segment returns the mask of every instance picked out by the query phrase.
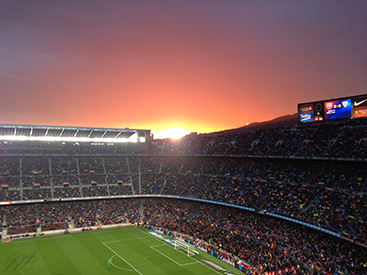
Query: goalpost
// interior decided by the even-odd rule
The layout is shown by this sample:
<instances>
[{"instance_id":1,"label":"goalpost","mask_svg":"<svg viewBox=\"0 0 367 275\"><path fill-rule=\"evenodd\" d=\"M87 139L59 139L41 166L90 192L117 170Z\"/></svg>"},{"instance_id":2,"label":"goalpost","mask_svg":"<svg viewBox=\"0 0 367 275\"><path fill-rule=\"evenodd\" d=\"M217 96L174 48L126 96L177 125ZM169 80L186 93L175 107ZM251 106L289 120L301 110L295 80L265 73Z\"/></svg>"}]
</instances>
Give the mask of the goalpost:
<instances>
[{"instance_id":1,"label":"goalpost","mask_svg":"<svg viewBox=\"0 0 367 275\"><path fill-rule=\"evenodd\" d=\"M196 255L194 254L199 254L199 252L195 250L194 246L190 245L183 241L177 239L173 241L174 249L179 250L184 250L186 255L190 257Z\"/></svg>"}]
</instances>

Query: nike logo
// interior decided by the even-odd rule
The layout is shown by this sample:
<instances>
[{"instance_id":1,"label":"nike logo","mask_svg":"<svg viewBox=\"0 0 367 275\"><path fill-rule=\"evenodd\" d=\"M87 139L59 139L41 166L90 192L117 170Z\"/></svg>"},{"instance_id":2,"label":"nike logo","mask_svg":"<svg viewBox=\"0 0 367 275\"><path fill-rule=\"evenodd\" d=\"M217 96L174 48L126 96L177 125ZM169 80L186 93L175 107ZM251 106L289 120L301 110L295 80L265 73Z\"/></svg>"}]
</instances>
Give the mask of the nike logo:
<instances>
[{"instance_id":1,"label":"nike logo","mask_svg":"<svg viewBox=\"0 0 367 275\"><path fill-rule=\"evenodd\" d=\"M356 107L362 104L367 101L367 99L366 99L364 100L363 100L359 102L354 102L354 106Z\"/></svg>"}]
</instances>

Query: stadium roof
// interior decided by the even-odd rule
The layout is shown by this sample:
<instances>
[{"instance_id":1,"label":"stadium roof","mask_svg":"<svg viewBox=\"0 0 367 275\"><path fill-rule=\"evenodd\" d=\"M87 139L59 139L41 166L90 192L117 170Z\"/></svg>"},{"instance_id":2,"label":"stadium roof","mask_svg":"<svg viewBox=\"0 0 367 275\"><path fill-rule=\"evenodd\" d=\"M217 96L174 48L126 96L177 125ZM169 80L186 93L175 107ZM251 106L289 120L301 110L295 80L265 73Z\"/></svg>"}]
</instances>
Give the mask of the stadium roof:
<instances>
[{"instance_id":1,"label":"stadium roof","mask_svg":"<svg viewBox=\"0 0 367 275\"><path fill-rule=\"evenodd\" d=\"M107 142L114 143L137 142L145 142L150 136L150 130L141 130L135 129L101 128L74 127L62 126L50 126L28 125L22 125L0 124L0 140L21 141L60 141L83 142Z\"/></svg>"}]
</instances>

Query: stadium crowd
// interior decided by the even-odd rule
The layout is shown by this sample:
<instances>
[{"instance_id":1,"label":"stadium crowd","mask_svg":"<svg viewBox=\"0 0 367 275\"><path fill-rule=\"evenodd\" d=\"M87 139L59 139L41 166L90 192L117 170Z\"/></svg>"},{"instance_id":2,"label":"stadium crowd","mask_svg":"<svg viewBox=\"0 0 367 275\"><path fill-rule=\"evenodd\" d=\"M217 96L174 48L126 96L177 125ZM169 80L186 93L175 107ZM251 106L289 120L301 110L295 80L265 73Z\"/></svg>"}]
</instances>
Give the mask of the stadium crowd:
<instances>
[{"instance_id":1,"label":"stadium crowd","mask_svg":"<svg viewBox=\"0 0 367 275\"><path fill-rule=\"evenodd\" d=\"M367 118L355 120L315 125L316 124L309 124L301 125L293 124L289 126L270 128L243 129L242 131L227 131L219 133L205 134L198 135L194 134L189 135L177 141L167 139L159 141L155 149L155 154L192 155L226 155L249 156L247 155L260 156L297 157L304 158L314 157L319 158L367 158Z\"/></svg>"},{"instance_id":2,"label":"stadium crowd","mask_svg":"<svg viewBox=\"0 0 367 275\"><path fill-rule=\"evenodd\" d=\"M279 270L284 272L296 269L298 274L309 274L323 272L331 274L362 274L366 271L367 251L361 247L351 246L333 237L306 229L292 223L285 223L275 219L260 215L247 213L231 208L225 208L208 204L202 204L190 202L183 202L179 203L172 201L153 200L144 203L146 209L154 209L156 216L164 217L153 221L156 226L183 233L207 242L214 248L233 253L263 272L275 272L280 275Z\"/></svg>"},{"instance_id":3,"label":"stadium crowd","mask_svg":"<svg viewBox=\"0 0 367 275\"><path fill-rule=\"evenodd\" d=\"M112 160L107 157L91 157L91 164L85 156L83 160L84 171L78 175L78 168L70 173L35 175L6 175L0 177L7 186L0 189L1 200L64 198L83 197L95 197L115 195L158 194L181 196L224 202L271 212L295 218L345 235L351 238L367 243L366 217L367 197L367 170L364 162L338 161L272 159L264 158L194 157L147 156L121 157L115 168L113 163L118 158L114 156ZM44 166L51 166L50 170L62 171L58 168L53 169L55 162L62 160L59 156L57 160L49 159L49 165L40 162ZM25 157L13 162L10 158L9 163L27 163L29 159ZM121 163L130 168L121 171ZM42 171L35 164L31 170ZM79 164L77 158L68 160ZM108 174L104 163L109 163Z\"/></svg>"},{"instance_id":4,"label":"stadium crowd","mask_svg":"<svg viewBox=\"0 0 367 275\"><path fill-rule=\"evenodd\" d=\"M141 224L158 227L163 230L191 236L191 241L197 244L205 244L207 248L227 256L232 261L240 260L253 266L262 272L291 273L295 270L297 274L365 274L367 261L367 250L361 247L323 233L289 222L284 222L274 218L256 213L250 213L234 208L183 200L167 199L126 199L122 200L111 200L30 204L1 207L0 217L5 219L10 232L22 226L30 231L19 231L15 233L36 232L37 227L41 226L42 230L62 229L69 225L82 228L129 222L133 224Z\"/></svg>"}]
</instances>

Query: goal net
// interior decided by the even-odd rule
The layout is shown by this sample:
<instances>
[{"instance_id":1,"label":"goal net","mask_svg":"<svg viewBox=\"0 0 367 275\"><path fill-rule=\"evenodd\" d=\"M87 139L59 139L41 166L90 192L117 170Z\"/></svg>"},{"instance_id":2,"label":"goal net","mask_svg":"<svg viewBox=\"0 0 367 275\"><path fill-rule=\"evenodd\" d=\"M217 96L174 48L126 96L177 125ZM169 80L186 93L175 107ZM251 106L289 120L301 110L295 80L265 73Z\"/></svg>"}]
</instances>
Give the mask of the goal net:
<instances>
[{"instance_id":1,"label":"goal net","mask_svg":"<svg viewBox=\"0 0 367 275\"><path fill-rule=\"evenodd\" d=\"M184 251L185 254L190 257L191 256L196 255L194 254L199 254L199 252L195 250L194 246L190 245L183 241L176 239L173 244L175 249Z\"/></svg>"}]
</instances>

